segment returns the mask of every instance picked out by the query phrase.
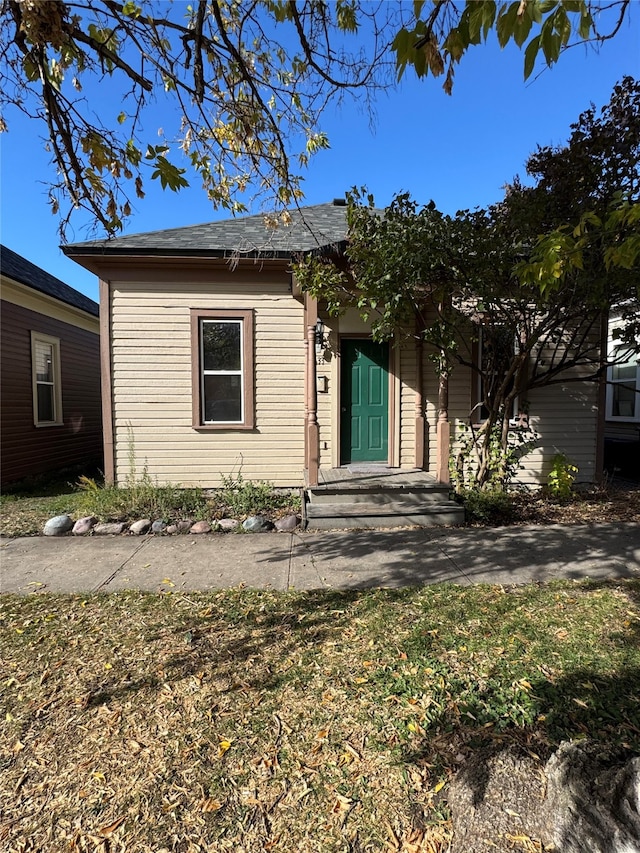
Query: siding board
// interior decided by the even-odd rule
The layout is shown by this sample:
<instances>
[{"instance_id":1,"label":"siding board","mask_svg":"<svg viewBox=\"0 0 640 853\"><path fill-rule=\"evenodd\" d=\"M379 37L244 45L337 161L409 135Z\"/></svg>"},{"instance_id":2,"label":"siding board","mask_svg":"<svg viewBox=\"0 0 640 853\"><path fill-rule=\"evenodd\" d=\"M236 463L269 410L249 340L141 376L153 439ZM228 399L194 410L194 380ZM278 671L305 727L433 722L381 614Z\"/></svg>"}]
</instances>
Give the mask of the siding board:
<instances>
[{"instance_id":1,"label":"siding board","mask_svg":"<svg viewBox=\"0 0 640 853\"><path fill-rule=\"evenodd\" d=\"M2 433L0 445L1 482L5 484L29 476L35 476L85 462L101 464L102 452L99 351L99 338L98 334L44 315L15 303L2 300L0 333L2 341L2 362L0 366L0 382L2 390L0 421ZM33 422L30 334L32 330L60 339L60 347L63 425L37 428Z\"/></svg>"}]
</instances>

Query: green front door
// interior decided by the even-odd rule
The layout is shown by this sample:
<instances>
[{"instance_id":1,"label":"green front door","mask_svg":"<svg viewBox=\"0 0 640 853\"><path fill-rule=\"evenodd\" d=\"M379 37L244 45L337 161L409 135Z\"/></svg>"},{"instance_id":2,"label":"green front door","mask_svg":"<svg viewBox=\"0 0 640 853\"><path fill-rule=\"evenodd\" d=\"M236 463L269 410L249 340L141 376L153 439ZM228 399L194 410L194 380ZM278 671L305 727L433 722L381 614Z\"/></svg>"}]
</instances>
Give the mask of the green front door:
<instances>
[{"instance_id":1,"label":"green front door","mask_svg":"<svg viewBox=\"0 0 640 853\"><path fill-rule=\"evenodd\" d=\"M369 339L342 339L341 344L341 463L358 462L388 462L388 371L389 353L388 344L374 342Z\"/></svg>"}]
</instances>

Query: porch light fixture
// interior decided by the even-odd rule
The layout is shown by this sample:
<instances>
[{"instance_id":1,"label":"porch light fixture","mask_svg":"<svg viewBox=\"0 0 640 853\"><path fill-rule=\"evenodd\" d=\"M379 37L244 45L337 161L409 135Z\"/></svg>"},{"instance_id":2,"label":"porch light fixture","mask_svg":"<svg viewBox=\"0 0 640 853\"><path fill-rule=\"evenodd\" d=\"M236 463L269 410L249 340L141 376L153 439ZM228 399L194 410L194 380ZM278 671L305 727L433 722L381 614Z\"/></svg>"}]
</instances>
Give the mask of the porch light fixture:
<instances>
[{"instance_id":1,"label":"porch light fixture","mask_svg":"<svg viewBox=\"0 0 640 853\"><path fill-rule=\"evenodd\" d=\"M325 343L324 333L325 329L324 324L322 319L318 318L316 322L315 329L315 345L316 353L320 353L324 349Z\"/></svg>"}]
</instances>

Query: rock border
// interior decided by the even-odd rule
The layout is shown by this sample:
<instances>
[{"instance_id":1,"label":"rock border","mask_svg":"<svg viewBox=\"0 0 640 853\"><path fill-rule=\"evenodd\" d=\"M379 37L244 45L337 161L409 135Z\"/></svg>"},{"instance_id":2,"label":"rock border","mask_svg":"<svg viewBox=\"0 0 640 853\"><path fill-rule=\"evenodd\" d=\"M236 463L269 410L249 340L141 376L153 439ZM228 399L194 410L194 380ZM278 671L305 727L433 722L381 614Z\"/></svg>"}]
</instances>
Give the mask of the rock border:
<instances>
[{"instance_id":1,"label":"rock border","mask_svg":"<svg viewBox=\"0 0 640 853\"><path fill-rule=\"evenodd\" d=\"M148 536L203 535L234 532L240 533L293 532L301 525L301 516L290 514L273 522L264 515L256 514L242 520L227 518L212 521L185 519L169 524L162 519L143 518L128 522L99 522L95 516L88 516L74 520L68 513L50 518L44 525L43 535L52 536L125 535Z\"/></svg>"}]
</instances>

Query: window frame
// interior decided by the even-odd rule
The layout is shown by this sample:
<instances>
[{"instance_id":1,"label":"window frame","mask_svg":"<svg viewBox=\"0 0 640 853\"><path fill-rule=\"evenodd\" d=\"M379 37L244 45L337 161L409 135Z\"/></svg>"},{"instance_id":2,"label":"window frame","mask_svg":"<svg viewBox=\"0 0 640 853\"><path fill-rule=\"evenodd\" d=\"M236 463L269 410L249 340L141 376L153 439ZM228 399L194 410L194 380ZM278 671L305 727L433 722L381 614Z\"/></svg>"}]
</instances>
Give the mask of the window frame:
<instances>
[{"instance_id":1,"label":"window frame","mask_svg":"<svg viewBox=\"0 0 640 853\"><path fill-rule=\"evenodd\" d=\"M60 343L60 339L31 329L30 335L31 339L31 367L33 414L33 421L36 428L63 426L63 418ZM36 350L38 342L51 347L53 361L52 366L53 379L51 383L44 383L37 378L37 363ZM54 420L40 420L39 413L38 386L42 384L50 385L53 389L52 399Z\"/></svg>"},{"instance_id":2,"label":"window frame","mask_svg":"<svg viewBox=\"0 0 640 853\"><path fill-rule=\"evenodd\" d=\"M472 369L471 408L471 422L476 425L482 425L487 419L483 412L483 400L484 402L482 364L484 341L484 323L475 323L475 333L472 345L472 360L477 369ZM526 424L520 416L520 392L513 399L512 411L509 420L510 428L523 428L528 427L528 417L525 418ZM514 353L518 345L517 338L514 338Z\"/></svg>"},{"instance_id":3,"label":"window frame","mask_svg":"<svg viewBox=\"0 0 640 853\"><path fill-rule=\"evenodd\" d=\"M623 349L629 352L630 356L629 361L612 363L607 367L605 412L605 420L614 423L640 423L640 353L631 346L626 346L618 339L613 339L613 327L615 320L611 320L609 326L609 331L607 352L610 358L614 360L616 350ZM625 366L635 361L636 366L635 387L635 415L613 415L614 385L632 385L633 379L613 379L613 372L616 367Z\"/></svg>"},{"instance_id":4,"label":"window frame","mask_svg":"<svg viewBox=\"0 0 640 853\"><path fill-rule=\"evenodd\" d=\"M192 428L199 431L234 431L255 429L254 394L255 367L254 360L254 313L252 309L190 309L191 325L192 385ZM202 356L202 324L206 321L239 321L241 325L242 359L242 405L243 417L240 422L206 422L203 415L204 393L204 370Z\"/></svg>"}]
</instances>

